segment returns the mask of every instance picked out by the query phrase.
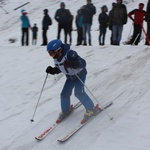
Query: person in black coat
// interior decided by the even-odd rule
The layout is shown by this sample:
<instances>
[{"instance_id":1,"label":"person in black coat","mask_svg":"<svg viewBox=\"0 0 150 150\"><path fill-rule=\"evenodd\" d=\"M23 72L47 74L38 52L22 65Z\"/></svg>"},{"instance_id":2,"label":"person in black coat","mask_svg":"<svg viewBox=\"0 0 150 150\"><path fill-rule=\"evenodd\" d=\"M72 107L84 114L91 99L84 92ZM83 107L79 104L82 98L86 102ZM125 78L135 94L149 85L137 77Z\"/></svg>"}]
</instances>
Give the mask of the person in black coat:
<instances>
[{"instance_id":1,"label":"person in black coat","mask_svg":"<svg viewBox=\"0 0 150 150\"><path fill-rule=\"evenodd\" d=\"M146 18L145 19L147 23L147 35L148 37L145 44L148 45L150 45L150 0L149 0L147 4L146 14ZM148 42L149 39L149 44Z\"/></svg>"},{"instance_id":2,"label":"person in black coat","mask_svg":"<svg viewBox=\"0 0 150 150\"><path fill-rule=\"evenodd\" d=\"M122 0L116 0L116 3L113 8L111 13L111 17L109 17L110 20L108 21L112 23L112 31L113 35L112 39L113 41L113 45L120 45L120 42L122 37L123 25L125 25L127 22L127 9L125 5L123 3L122 5Z\"/></svg>"},{"instance_id":3,"label":"person in black coat","mask_svg":"<svg viewBox=\"0 0 150 150\"><path fill-rule=\"evenodd\" d=\"M49 15L48 14L48 9L44 9L44 15L42 23L42 28L43 32L42 34L43 40L43 44L42 42L41 46L47 45L47 30L48 30L50 25L52 25L52 21Z\"/></svg>"},{"instance_id":4,"label":"person in black coat","mask_svg":"<svg viewBox=\"0 0 150 150\"><path fill-rule=\"evenodd\" d=\"M112 4L112 8L109 12L109 30L111 30L110 44L113 45L112 32L113 34L112 29L112 24L111 20L112 14L112 10L116 3L114 1Z\"/></svg>"},{"instance_id":5,"label":"person in black coat","mask_svg":"<svg viewBox=\"0 0 150 150\"><path fill-rule=\"evenodd\" d=\"M99 15L98 19L100 27L99 25L100 32L99 39L99 45L105 45L105 37L108 25L108 23L109 19L107 14L105 13L108 12L108 9L106 5L104 5L101 9L102 11Z\"/></svg>"},{"instance_id":6,"label":"person in black coat","mask_svg":"<svg viewBox=\"0 0 150 150\"><path fill-rule=\"evenodd\" d=\"M89 45L92 45L91 40L91 28L93 20L93 15L96 14L96 7L93 5L92 0L86 0L87 2L87 4L82 7L83 21L83 37L84 41L83 45L87 45L87 41L86 34L88 34L88 39L89 37L88 41Z\"/></svg>"},{"instance_id":7,"label":"person in black coat","mask_svg":"<svg viewBox=\"0 0 150 150\"><path fill-rule=\"evenodd\" d=\"M58 30L57 39L60 39L61 30L63 29L64 31L64 43L67 43L67 34L71 32L69 31L72 31L72 29L71 29L73 17L71 14L69 9L65 9L65 3L63 2L60 3L60 8L56 10L55 17L54 17L55 19L58 23ZM71 26L69 26L70 24ZM71 40L70 41L71 43Z\"/></svg>"}]
</instances>

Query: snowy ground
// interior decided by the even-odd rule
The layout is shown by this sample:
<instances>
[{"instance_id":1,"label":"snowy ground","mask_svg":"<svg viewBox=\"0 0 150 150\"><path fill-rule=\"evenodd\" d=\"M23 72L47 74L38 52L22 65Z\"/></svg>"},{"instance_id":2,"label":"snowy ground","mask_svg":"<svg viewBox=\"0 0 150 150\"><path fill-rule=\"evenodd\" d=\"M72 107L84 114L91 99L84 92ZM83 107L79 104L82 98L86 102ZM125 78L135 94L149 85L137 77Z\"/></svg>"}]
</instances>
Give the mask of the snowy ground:
<instances>
[{"instance_id":1,"label":"snowy ground","mask_svg":"<svg viewBox=\"0 0 150 150\"><path fill-rule=\"evenodd\" d=\"M85 111L83 107L78 109L53 132L40 142L36 141L34 137L39 135L45 129L55 121L60 111L59 93L60 93L65 80L65 76L61 74L54 77L49 75L33 123L30 122L44 81L46 76L45 70L48 65L53 65L53 61L48 55L46 51L46 47L40 47L42 41L41 36L41 23L43 15L43 9L48 8L51 16L53 20L53 24L50 28L48 36L50 40L56 37L57 29L57 24L53 18L55 11L59 6L60 0L43 1L41 0L33 0L23 8L27 10L31 24L37 23L39 28L38 39L38 43L36 46L20 47L20 40L21 35L20 26L20 9L14 11L13 9L29 1L7 0L3 6L9 13L7 15L1 8L0 13L0 34L1 38L0 43L0 101L0 134L0 150L71 150L95 150L99 149L104 150L149 150L150 144L149 140L150 138L150 108L150 94L149 90L150 86L150 54L149 47L144 45L143 39L138 46L126 46L122 45L117 47L109 45L110 31L107 32L106 42L106 46L98 46L98 38L99 32L97 31L98 27L97 17L100 12L100 7L105 3L110 11L113 0L101 0L101 2L94 0L93 1L97 8L97 13L94 17L94 22L92 28L92 46L83 47L83 46L76 47L76 31L73 32L73 42L72 49L76 50L82 57L86 59L87 63L88 74L86 84L87 86L97 99L101 105L108 102L113 101L114 103L107 111L102 113L67 142L64 144L60 144L56 141L79 123L82 118ZM76 11L81 5L85 4L85 1L78 2L77 0L64 0L67 6L75 17ZM131 26L131 20L124 27L122 42L128 37ZM126 5L129 11L138 6L139 0ZM8 42L10 38L16 38L17 40L14 44ZM72 95L72 103L75 104L78 100ZM110 122L108 114L115 119ZM148 1L143 0L144 4ZM94 98L89 93L92 99Z\"/></svg>"}]
</instances>

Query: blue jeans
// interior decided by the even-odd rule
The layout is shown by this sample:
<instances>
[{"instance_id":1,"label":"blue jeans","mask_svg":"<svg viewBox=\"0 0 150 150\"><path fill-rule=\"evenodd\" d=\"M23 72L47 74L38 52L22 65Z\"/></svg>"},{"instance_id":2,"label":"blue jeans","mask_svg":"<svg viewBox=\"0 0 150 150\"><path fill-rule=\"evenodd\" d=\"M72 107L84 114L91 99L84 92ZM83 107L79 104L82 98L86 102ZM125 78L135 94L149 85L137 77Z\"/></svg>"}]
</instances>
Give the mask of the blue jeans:
<instances>
[{"instance_id":1,"label":"blue jeans","mask_svg":"<svg viewBox=\"0 0 150 150\"><path fill-rule=\"evenodd\" d=\"M121 40L123 28L123 25L113 25L112 28L112 37L113 45L119 45Z\"/></svg>"},{"instance_id":2,"label":"blue jeans","mask_svg":"<svg viewBox=\"0 0 150 150\"><path fill-rule=\"evenodd\" d=\"M74 89L74 94L79 100L83 105L87 111L88 110L93 109L94 105L92 101L89 96L88 96L84 90L84 86L78 78L76 77L77 78L72 80L67 78L62 91L61 94L61 106L62 112L68 112L70 108L70 97L72 93L73 87ZM80 75L80 79L81 79L83 83L85 83L86 75L82 75L81 77Z\"/></svg>"},{"instance_id":3,"label":"blue jeans","mask_svg":"<svg viewBox=\"0 0 150 150\"><path fill-rule=\"evenodd\" d=\"M91 28L91 24L86 24L84 23L82 27L83 29L83 36L84 44L87 44L86 32L88 34L89 40L88 41L90 46L91 44L91 31L90 33Z\"/></svg>"}]
</instances>

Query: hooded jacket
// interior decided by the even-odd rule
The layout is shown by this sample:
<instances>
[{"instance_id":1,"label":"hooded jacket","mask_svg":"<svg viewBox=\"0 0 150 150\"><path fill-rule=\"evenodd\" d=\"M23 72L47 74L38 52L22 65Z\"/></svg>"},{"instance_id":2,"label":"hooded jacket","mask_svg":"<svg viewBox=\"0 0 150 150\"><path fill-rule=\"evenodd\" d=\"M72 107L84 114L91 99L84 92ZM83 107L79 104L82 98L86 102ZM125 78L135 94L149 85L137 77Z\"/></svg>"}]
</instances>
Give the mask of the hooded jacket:
<instances>
[{"instance_id":1,"label":"hooded jacket","mask_svg":"<svg viewBox=\"0 0 150 150\"><path fill-rule=\"evenodd\" d=\"M52 25L52 21L49 15L48 14L48 10L46 9L44 9L44 15L42 23L42 29L44 30L48 30L50 25Z\"/></svg>"},{"instance_id":2,"label":"hooded jacket","mask_svg":"<svg viewBox=\"0 0 150 150\"><path fill-rule=\"evenodd\" d=\"M83 19L83 23L91 24L92 26L93 16L95 13L96 15L96 7L91 3L88 4L83 6L81 10L82 11Z\"/></svg>"},{"instance_id":3,"label":"hooded jacket","mask_svg":"<svg viewBox=\"0 0 150 150\"><path fill-rule=\"evenodd\" d=\"M72 18L71 14L69 10L70 9L61 8L57 10L55 14L55 19L59 24L64 26L68 26L68 24Z\"/></svg>"},{"instance_id":4,"label":"hooded jacket","mask_svg":"<svg viewBox=\"0 0 150 150\"><path fill-rule=\"evenodd\" d=\"M86 75L87 73L87 71L85 67L86 67L86 61L78 55L76 51L70 49L70 46L68 44L64 44L63 46L62 44L62 53L60 59L59 57L59 61L58 59L54 59L54 63L56 68L57 68L57 73L61 73L61 72L65 74L67 78L71 79L72 80L76 79L77 78L76 75L77 73L79 76ZM75 62L79 64L79 67L76 69L69 68L65 68L65 65L64 67L63 63L66 59L67 60Z\"/></svg>"},{"instance_id":5,"label":"hooded jacket","mask_svg":"<svg viewBox=\"0 0 150 150\"><path fill-rule=\"evenodd\" d=\"M125 5L123 4L115 4L115 5L112 10L111 15L112 16L108 18L110 18L110 23L111 21L112 25L123 25L127 23L127 10Z\"/></svg>"},{"instance_id":6,"label":"hooded jacket","mask_svg":"<svg viewBox=\"0 0 150 150\"><path fill-rule=\"evenodd\" d=\"M21 27L24 28L29 28L30 26L30 22L28 16L25 15L25 11L22 11L22 17L21 15L20 19L22 22Z\"/></svg>"}]
</instances>

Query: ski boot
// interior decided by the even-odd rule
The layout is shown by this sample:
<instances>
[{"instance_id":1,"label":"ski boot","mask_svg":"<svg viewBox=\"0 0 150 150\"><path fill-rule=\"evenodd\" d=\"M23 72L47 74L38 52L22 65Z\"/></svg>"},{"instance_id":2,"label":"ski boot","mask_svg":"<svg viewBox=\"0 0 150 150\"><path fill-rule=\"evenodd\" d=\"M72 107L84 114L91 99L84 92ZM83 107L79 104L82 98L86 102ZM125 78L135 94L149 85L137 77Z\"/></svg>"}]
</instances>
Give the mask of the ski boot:
<instances>
[{"instance_id":1,"label":"ski boot","mask_svg":"<svg viewBox=\"0 0 150 150\"><path fill-rule=\"evenodd\" d=\"M90 110L86 110L85 114L84 112L84 117L81 122L81 124L83 124L87 121L92 117L99 113L101 110L98 104L94 107L94 108Z\"/></svg>"},{"instance_id":2,"label":"ski boot","mask_svg":"<svg viewBox=\"0 0 150 150\"><path fill-rule=\"evenodd\" d=\"M58 118L57 117L56 123L59 123L72 113L72 112L74 108L72 104L70 107L70 108L69 112L60 112Z\"/></svg>"}]
</instances>

